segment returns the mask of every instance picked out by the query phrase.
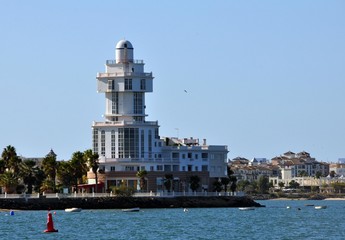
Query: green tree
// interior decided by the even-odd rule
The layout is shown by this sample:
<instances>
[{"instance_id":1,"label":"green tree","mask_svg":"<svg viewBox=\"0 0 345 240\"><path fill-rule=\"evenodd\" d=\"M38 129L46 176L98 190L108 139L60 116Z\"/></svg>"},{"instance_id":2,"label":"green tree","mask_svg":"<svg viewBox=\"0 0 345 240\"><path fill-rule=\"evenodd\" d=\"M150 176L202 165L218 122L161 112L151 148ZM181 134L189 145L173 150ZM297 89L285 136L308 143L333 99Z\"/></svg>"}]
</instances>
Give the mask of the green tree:
<instances>
[{"instance_id":1,"label":"green tree","mask_svg":"<svg viewBox=\"0 0 345 240\"><path fill-rule=\"evenodd\" d=\"M289 183L289 187L295 189L299 187L299 183L293 180L292 179Z\"/></svg>"},{"instance_id":2,"label":"green tree","mask_svg":"<svg viewBox=\"0 0 345 240\"><path fill-rule=\"evenodd\" d=\"M55 191L56 187L56 179L57 167L56 154L51 150L45 157L42 162L42 168L46 176L49 180L49 182L53 184L53 191Z\"/></svg>"},{"instance_id":3,"label":"green tree","mask_svg":"<svg viewBox=\"0 0 345 240\"><path fill-rule=\"evenodd\" d=\"M266 176L260 176L258 180L258 189L259 193L264 194L264 193L268 193L269 189L269 178Z\"/></svg>"},{"instance_id":4,"label":"green tree","mask_svg":"<svg viewBox=\"0 0 345 240\"><path fill-rule=\"evenodd\" d=\"M213 191L217 192L221 192L222 190L222 183L220 181L216 180L215 180L212 185L213 185Z\"/></svg>"},{"instance_id":5,"label":"green tree","mask_svg":"<svg viewBox=\"0 0 345 240\"><path fill-rule=\"evenodd\" d=\"M318 180L322 175L323 174L319 171L317 171L315 175L315 176Z\"/></svg>"},{"instance_id":6,"label":"green tree","mask_svg":"<svg viewBox=\"0 0 345 240\"><path fill-rule=\"evenodd\" d=\"M173 175L171 174L165 174L164 183L164 185L167 191L170 192L173 184L172 185L173 181Z\"/></svg>"},{"instance_id":7,"label":"green tree","mask_svg":"<svg viewBox=\"0 0 345 240\"><path fill-rule=\"evenodd\" d=\"M18 174L19 170L19 165L21 161L21 160L17 155L16 150L13 146L9 145L8 145L3 151L1 156L5 163L5 167L7 168L15 174Z\"/></svg>"},{"instance_id":8,"label":"green tree","mask_svg":"<svg viewBox=\"0 0 345 240\"><path fill-rule=\"evenodd\" d=\"M57 174L57 178L59 182L62 187L67 187L70 191L71 186L73 183L73 179L72 172L73 170L71 166L70 161L59 161L58 163Z\"/></svg>"},{"instance_id":9,"label":"green tree","mask_svg":"<svg viewBox=\"0 0 345 240\"><path fill-rule=\"evenodd\" d=\"M221 178L221 183L223 186L224 191L226 194L228 186L231 181L230 181L229 177L224 177L226 178Z\"/></svg>"},{"instance_id":10,"label":"green tree","mask_svg":"<svg viewBox=\"0 0 345 240\"><path fill-rule=\"evenodd\" d=\"M20 171L19 175L22 179L24 183L27 187L27 193L30 194L32 193L33 187L33 186L36 182L36 177L35 177L37 169L36 162L32 160L24 160L19 166Z\"/></svg>"},{"instance_id":11,"label":"green tree","mask_svg":"<svg viewBox=\"0 0 345 240\"><path fill-rule=\"evenodd\" d=\"M236 191L237 187L237 177L235 176L231 176L230 179L231 183L230 188L231 192L235 193L234 192Z\"/></svg>"},{"instance_id":12,"label":"green tree","mask_svg":"<svg viewBox=\"0 0 345 240\"><path fill-rule=\"evenodd\" d=\"M145 170L142 170L138 171L136 175L140 180L140 189L141 191L146 190L146 181L145 177L147 176L148 172Z\"/></svg>"},{"instance_id":13,"label":"green tree","mask_svg":"<svg viewBox=\"0 0 345 240\"><path fill-rule=\"evenodd\" d=\"M9 194L14 193L15 193L16 189L17 185L18 187L19 182L18 178L13 172L9 171L8 172L4 172L4 173L0 175L0 184L3 188L4 186L4 191Z\"/></svg>"},{"instance_id":14,"label":"green tree","mask_svg":"<svg viewBox=\"0 0 345 240\"><path fill-rule=\"evenodd\" d=\"M98 190L98 175L99 161L99 157L98 153L93 153L91 149L87 149L89 150L84 151L84 158L87 163L88 167L91 168L91 169L95 176L95 183L96 181L95 187L95 191L97 194Z\"/></svg>"},{"instance_id":15,"label":"green tree","mask_svg":"<svg viewBox=\"0 0 345 240\"><path fill-rule=\"evenodd\" d=\"M71 171L72 179L74 184L75 190L76 192L78 189L78 184L81 183L82 183L82 179L85 174L86 176L87 170L87 166L86 162L84 158L84 154L82 152L78 151L72 154L72 158L70 161Z\"/></svg>"},{"instance_id":16,"label":"green tree","mask_svg":"<svg viewBox=\"0 0 345 240\"><path fill-rule=\"evenodd\" d=\"M0 174L4 173L6 168L6 165L4 160L2 159L0 159Z\"/></svg>"},{"instance_id":17,"label":"green tree","mask_svg":"<svg viewBox=\"0 0 345 240\"><path fill-rule=\"evenodd\" d=\"M192 175L194 176L190 176L190 182L189 180L191 190L194 192L195 191L200 187L200 177L196 175Z\"/></svg>"},{"instance_id":18,"label":"green tree","mask_svg":"<svg viewBox=\"0 0 345 240\"><path fill-rule=\"evenodd\" d=\"M280 189L281 191L284 186L286 184L283 182L279 182L278 185Z\"/></svg>"}]
</instances>

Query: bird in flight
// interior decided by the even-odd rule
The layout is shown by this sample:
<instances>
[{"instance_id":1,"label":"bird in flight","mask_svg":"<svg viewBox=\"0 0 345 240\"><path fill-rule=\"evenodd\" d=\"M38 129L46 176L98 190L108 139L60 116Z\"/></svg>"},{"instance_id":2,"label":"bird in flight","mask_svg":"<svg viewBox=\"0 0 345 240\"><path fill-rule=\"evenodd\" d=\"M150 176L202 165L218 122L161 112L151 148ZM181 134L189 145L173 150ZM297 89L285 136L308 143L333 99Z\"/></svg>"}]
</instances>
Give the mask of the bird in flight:
<instances>
[{"instance_id":1,"label":"bird in flight","mask_svg":"<svg viewBox=\"0 0 345 240\"><path fill-rule=\"evenodd\" d=\"M187 90L184 90L185 93L187 93Z\"/></svg>"}]
</instances>

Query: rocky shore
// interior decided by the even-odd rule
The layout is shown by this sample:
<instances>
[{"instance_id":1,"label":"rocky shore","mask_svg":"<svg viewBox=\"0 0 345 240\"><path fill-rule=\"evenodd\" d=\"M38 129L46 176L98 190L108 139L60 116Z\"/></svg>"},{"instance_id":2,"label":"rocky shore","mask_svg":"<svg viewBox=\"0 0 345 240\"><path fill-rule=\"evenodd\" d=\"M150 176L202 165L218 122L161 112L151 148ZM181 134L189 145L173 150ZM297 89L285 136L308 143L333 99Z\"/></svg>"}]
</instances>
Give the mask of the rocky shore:
<instances>
[{"instance_id":1,"label":"rocky shore","mask_svg":"<svg viewBox=\"0 0 345 240\"><path fill-rule=\"evenodd\" d=\"M24 199L26 198L10 199L0 199L0 209L32 210L45 210L49 209L60 210L73 207L85 209L118 209L139 207L142 208L205 208L228 207L261 207L263 206L248 197L220 196L216 197L171 197L167 198L163 197L107 197L73 198L32 198Z\"/></svg>"}]
</instances>

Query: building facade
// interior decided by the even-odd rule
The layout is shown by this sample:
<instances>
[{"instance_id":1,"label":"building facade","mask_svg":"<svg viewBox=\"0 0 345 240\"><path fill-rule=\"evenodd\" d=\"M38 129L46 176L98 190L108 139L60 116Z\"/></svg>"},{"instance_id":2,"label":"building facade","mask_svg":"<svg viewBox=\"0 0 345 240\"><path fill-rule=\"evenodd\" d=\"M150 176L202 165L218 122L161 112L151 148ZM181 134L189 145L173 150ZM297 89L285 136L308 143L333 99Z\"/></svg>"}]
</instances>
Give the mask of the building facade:
<instances>
[{"instance_id":1,"label":"building facade","mask_svg":"<svg viewBox=\"0 0 345 240\"><path fill-rule=\"evenodd\" d=\"M105 73L97 73L97 91L105 95L105 113L103 122L93 122L92 128L93 146L93 151L99 154L99 171L98 178L104 185L104 191L124 184L134 190L149 191L171 190L178 191L190 191L190 177L196 175L200 177L200 185L199 190L209 190L215 180L226 176L227 156L228 151L227 146L217 146L207 145L204 139L201 145L198 139L189 138L181 139L169 137L160 137L158 121L147 121L145 94L153 91L153 73L144 71L144 62L140 60L134 60L134 50L132 44L126 40L121 40L116 44L115 60L107 60L105 66ZM138 171L146 171L145 178L146 182L145 189L141 189L137 175ZM164 185L167 175L172 176L171 189L164 189ZM95 184L95 175L89 171L88 176L89 184Z\"/></svg>"}]
</instances>

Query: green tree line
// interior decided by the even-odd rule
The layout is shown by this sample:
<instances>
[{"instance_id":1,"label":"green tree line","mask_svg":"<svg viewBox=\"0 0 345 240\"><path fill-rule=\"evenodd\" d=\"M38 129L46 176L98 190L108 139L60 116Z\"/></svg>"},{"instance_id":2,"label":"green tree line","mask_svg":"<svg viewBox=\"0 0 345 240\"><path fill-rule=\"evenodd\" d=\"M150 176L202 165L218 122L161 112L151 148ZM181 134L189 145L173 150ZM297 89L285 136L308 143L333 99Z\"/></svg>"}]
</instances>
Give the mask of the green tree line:
<instances>
[{"instance_id":1,"label":"green tree line","mask_svg":"<svg viewBox=\"0 0 345 240\"><path fill-rule=\"evenodd\" d=\"M70 192L73 186L76 190L78 184L86 183L87 179L86 177L88 169L90 169L95 173L96 181L98 181L97 177L98 161L98 154L93 153L91 149L89 149L83 152L79 151L73 153L70 160L66 161L57 161L56 156L53 151L46 155L40 164L33 160L23 160L17 155L15 147L9 145L3 149L0 161L0 185L5 193L25 193L29 194L36 193L50 193L61 192L63 188L68 188Z\"/></svg>"}]
</instances>

